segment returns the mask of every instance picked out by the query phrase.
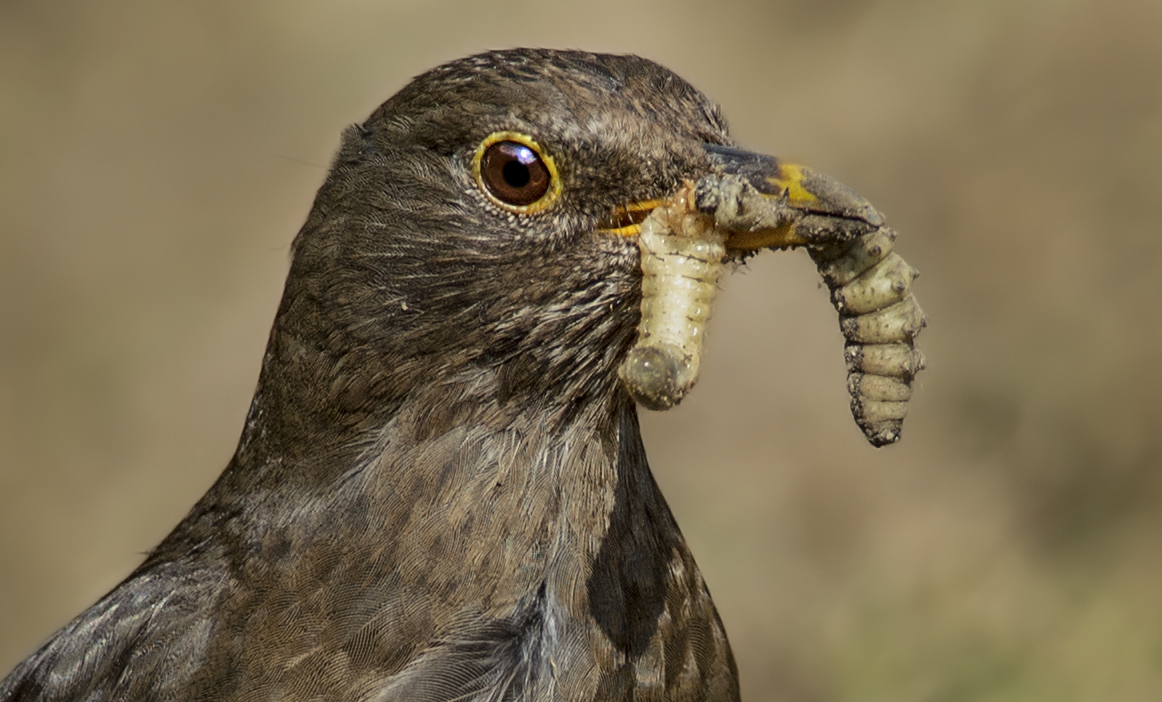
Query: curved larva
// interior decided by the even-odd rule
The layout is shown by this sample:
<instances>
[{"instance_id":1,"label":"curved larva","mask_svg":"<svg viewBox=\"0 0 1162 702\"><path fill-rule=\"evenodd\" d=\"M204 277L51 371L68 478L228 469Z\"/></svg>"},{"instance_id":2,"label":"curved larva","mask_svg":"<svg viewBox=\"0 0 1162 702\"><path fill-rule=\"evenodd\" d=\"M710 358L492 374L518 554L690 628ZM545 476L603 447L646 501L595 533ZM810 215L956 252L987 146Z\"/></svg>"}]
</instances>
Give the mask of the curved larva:
<instances>
[{"instance_id":1,"label":"curved larva","mask_svg":"<svg viewBox=\"0 0 1162 702\"><path fill-rule=\"evenodd\" d=\"M882 217L862 201L816 212L789 207L786 200L761 193L741 175L703 177L698 186L688 184L643 220L639 241L644 275L642 313L638 340L618 372L633 398L650 409L667 409L678 403L697 378L703 336L728 240L736 251L749 251L760 246L775 248L806 246L830 291L844 337L852 415L870 442L877 447L898 441L907 411L913 377L924 367L924 356L914 348L914 339L928 323L910 289L918 272L892 250L896 233L882 224ZM756 240L745 235L763 231L779 234L772 238L764 234Z\"/></svg>"},{"instance_id":2,"label":"curved larva","mask_svg":"<svg viewBox=\"0 0 1162 702\"><path fill-rule=\"evenodd\" d=\"M832 301L840 315L840 328L846 340L845 355L849 370L848 384L854 419L874 446L883 446L899 439L915 374L924 368L924 357L913 345L914 339L928 323L910 289L918 272L892 251L895 233L883 226L846 243L810 248L811 254L831 292Z\"/></svg>"},{"instance_id":3,"label":"curved larva","mask_svg":"<svg viewBox=\"0 0 1162 702\"><path fill-rule=\"evenodd\" d=\"M641 317L637 341L619 370L620 377L633 398L651 411L668 409L678 403L697 379L704 332L725 254L725 233L716 229L712 220L694 209L692 186L687 185L676 195L654 210L642 223L639 239L643 275Z\"/></svg>"}]
</instances>

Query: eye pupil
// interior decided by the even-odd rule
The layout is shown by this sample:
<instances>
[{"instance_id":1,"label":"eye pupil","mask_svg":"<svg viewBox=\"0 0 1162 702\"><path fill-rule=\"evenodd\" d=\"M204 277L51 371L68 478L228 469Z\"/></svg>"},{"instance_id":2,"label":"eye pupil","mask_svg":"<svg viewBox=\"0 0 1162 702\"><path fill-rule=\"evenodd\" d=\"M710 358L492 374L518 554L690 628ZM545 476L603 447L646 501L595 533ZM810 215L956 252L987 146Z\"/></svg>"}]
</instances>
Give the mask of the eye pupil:
<instances>
[{"instance_id":1,"label":"eye pupil","mask_svg":"<svg viewBox=\"0 0 1162 702\"><path fill-rule=\"evenodd\" d=\"M520 188L525 186L531 181L531 175L528 167L516 160L512 160L505 163L502 169L502 174L504 179L507 184L515 188Z\"/></svg>"},{"instance_id":2,"label":"eye pupil","mask_svg":"<svg viewBox=\"0 0 1162 702\"><path fill-rule=\"evenodd\" d=\"M488 145L481 156L479 164L479 180L491 196L503 204L516 207L523 207L535 204L549 192L553 176L539 153L533 147L517 141L503 140Z\"/></svg>"}]
</instances>

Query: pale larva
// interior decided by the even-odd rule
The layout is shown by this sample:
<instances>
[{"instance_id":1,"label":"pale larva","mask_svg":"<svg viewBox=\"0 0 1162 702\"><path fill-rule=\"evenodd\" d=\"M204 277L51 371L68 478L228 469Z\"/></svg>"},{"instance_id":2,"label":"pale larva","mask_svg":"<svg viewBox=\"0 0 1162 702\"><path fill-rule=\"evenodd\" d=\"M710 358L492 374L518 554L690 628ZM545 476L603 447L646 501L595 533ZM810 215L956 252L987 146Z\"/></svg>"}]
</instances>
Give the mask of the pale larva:
<instances>
[{"instance_id":1,"label":"pale larva","mask_svg":"<svg viewBox=\"0 0 1162 702\"><path fill-rule=\"evenodd\" d=\"M696 209L714 218L714 228L727 231L726 248L733 255L745 255L761 248L807 247L831 293L832 301L840 315L840 329L846 340L845 351L853 416L870 443L878 447L898 441L907 410L913 377L924 367L924 357L912 344L927 322L910 289L918 272L893 251L895 233L884 225L883 217L864 199L833 179L797 166L784 166L772 159L718 147L726 173L702 177L695 189Z\"/></svg>"},{"instance_id":2,"label":"pale larva","mask_svg":"<svg viewBox=\"0 0 1162 702\"><path fill-rule=\"evenodd\" d=\"M915 374L924 368L924 356L913 345L915 338L928 322L911 292L911 284L919 273L893 251L895 232L885 227L880 227L849 242L807 247L831 293L831 299L840 315L840 328L846 340L845 357L849 369L848 384L854 419L874 446L881 446L898 441L911 395L911 384Z\"/></svg>"},{"instance_id":3,"label":"pale larva","mask_svg":"<svg viewBox=\"0 0 1162 702\"><path fill-rule=\"evenodd\" d=\"M693 186L688 184L654 210L642 223L639 238L643 276L641 314L637 341L619 370L620 377L633 398L650 410L666 410L678 403L697 379L706 322L709 316L725 251L726 232L715 228L713 220L695 209Z\"/></svg>"}]
</instances>

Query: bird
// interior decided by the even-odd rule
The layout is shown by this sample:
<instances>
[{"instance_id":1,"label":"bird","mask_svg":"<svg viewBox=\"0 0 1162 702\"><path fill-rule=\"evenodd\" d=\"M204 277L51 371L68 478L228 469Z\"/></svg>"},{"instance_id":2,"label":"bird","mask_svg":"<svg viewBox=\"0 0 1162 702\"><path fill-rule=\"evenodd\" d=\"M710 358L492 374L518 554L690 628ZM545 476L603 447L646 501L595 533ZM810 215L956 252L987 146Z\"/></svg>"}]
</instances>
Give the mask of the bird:
<instances>
[{"instance_id":1,"label":"bird","mask_svg":"<svg viewBox=\"0 0 1162 702\"><path fill-rule=\"evenodd\" d=\"M708 587L649 468L633 397L617 374L641 319L642 257L633 234L651 208L681 186L722 168L736 148L719 107L677 75L645 58L541 49L511 49L462 58L421 74L343 136L340 149L292 248L291 265L238 446L223 473L187 515L123 582L50 638L0 683L0 702L84 700L738 700L738 668Z\"/></svg>"}]
</instances>

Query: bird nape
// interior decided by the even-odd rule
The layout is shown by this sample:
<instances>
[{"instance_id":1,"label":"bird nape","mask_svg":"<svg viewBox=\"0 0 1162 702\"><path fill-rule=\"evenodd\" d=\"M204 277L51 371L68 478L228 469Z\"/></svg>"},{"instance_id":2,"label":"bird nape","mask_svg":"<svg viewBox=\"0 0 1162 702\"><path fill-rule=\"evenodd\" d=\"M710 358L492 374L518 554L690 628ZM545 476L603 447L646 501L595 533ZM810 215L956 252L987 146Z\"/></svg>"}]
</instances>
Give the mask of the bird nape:
<instances>
[{"instance_id":1,"label":"bird nape","mask_svg":"<svg viewBox=\"0 0 1162 702\"><path fill-rule=\"evenodd\" d=\"M638 427L635 400L662 409L678 402L697 376L698 342L720 263L764 248L807 247L831 286L847 339L856 417L876 445L897 438L911 378L923 362L910 343L924 321L908 291L913 271L891 252L892 234L867 202L823 175L735 149L717 107L673 73L640 57L513 49L457 60L420 76L343 136L341 148L293 247L293 261L238 449L218 481L134 573L25 660L0 685L0 700L733 700L739 693L735 662L707 587L650 472Z\"/></svg>"}]
</instances>

